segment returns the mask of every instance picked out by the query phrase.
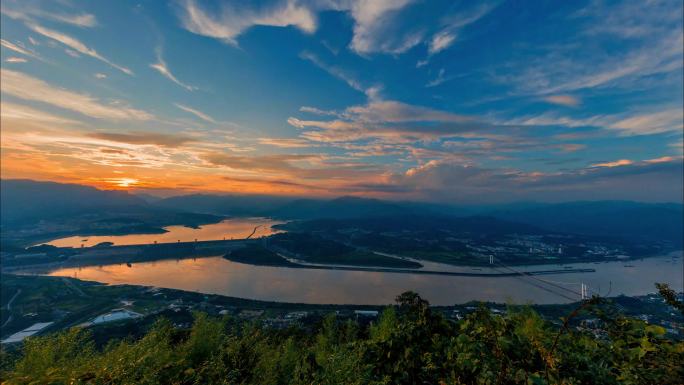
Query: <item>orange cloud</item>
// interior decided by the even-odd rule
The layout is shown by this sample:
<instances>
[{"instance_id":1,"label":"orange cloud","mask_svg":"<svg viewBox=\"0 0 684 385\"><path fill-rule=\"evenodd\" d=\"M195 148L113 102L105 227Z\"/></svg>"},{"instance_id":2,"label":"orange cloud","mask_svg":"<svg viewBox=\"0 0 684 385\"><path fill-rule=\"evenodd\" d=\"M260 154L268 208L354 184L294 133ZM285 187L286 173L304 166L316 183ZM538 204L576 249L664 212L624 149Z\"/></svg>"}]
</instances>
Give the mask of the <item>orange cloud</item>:
<instances>
[{"instance_id":1,"label":"orange cloud","mask_svg":"<svg viewBox=\"0 0 684 385\"><path fill-rule=\"evenodd\" d=\"M625 159L621 159L616 161L610 162L599 163L591 165L591 167L613 167L624 166L633 164L633 161Z\"/></svg>"}]
</instances>

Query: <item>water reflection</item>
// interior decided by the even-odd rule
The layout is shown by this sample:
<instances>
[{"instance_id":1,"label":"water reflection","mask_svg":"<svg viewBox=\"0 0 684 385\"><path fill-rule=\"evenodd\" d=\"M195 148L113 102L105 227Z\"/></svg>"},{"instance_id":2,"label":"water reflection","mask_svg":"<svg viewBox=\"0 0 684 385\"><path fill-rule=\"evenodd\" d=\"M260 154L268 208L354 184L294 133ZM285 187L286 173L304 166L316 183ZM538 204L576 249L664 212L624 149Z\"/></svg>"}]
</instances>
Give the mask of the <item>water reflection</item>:
<instances>
[{"instance_id":1,"label":"water reflection","mask_svg":"<svg viewBox=\"0 0 684 385\"><path fill-rule=\"evenodd\" d=\"M446 305L474 300L521 303L561 303L571 301L555 293L536 287L529 279L511 278L432 276L391 273L302 269L256 266L232 262L219 257L197 259L171 260L134 264L129 268L126 264L59 269L48 274L55 276L65 276L113 284L130 284L156 286L260 300L311 303L358 304L390 304L396 295L407 290L417 291L434 304ZM586 283L591 291L606 295L610 289L610 295L639 295L654 292L653 282L666 282L679 291L682 287L682 259L680 255L652 258L629 263L635 267L625 267L623 262L611 262L596 264L574 264L576 268L588 267L596 269L594 273L573 273L540 277L579 293L579 283ZM578 300L570 291L556 290Z\"/></svg>"},{"instance_id":2,"label":"water reflection","mask_svg":"<svg viewBox=\"0 0 684 385\"><path fill-rule=\"evenodd\" d=\"M205 225L195 229L183 226L173 226L165 227L166 233L158 234L138 234L103 236L73 236L54 240L46 243L60 247L89 247L104 242L111 242L116 245L130 245L139 244L183 242L230 239L243 239L250 235L256 229L252 237L259 237L273 234L275 230L270 227L281 222L266 218L236 218L227 220L214 224Z\"/></svg>"}]
</instances>

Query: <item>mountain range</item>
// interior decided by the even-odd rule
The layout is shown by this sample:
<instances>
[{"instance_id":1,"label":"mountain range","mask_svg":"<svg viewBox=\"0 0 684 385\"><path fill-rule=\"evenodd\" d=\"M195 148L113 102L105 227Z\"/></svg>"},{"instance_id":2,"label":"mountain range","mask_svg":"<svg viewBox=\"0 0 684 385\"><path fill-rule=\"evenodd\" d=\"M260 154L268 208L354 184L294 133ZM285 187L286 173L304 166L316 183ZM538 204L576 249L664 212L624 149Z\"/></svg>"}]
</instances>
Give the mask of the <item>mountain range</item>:
<instances>
[{"instance_id":1,"label":"mountain range","mask_svg":"<svg viewBox=\"0 0 684 385\"><path fill-rule=\"evenodd\" d=\"M421 216L488 217L532 226L549 231L602 236L627 237L636 239L669 241L681 246L684 230L684 206L680 203L646 203L626 201L590 201L555 203L517 203L502 205L471 206L417 202L404 202L355 197L342 197L330 199L258 195L215 195L195 194L159 199L118 191L106 191L82 185L26 180L2 180L0 194L2 207L1 216L3 231L12 226L54 219L63 219L95 212L134 213L176 212L240 217L251 216L265 216L287 220L375 218L417 215Z\"/></svg>"}]
</instances>

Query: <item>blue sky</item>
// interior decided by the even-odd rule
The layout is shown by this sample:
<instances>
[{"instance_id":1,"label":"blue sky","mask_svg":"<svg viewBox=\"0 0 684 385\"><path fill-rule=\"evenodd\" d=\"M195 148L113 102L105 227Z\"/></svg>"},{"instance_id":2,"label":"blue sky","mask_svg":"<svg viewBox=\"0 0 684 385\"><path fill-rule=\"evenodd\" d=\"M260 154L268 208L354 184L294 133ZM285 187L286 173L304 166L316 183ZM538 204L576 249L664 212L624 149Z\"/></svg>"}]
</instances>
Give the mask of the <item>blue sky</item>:
<instances>
[{"instance_id":1,"label":"blue sky","mask_svg":"<svg viewBox=\"0 0 684 385\"><path fill-rule=\"evenodd\" d=\"M471 203L529 200L619 199L682 201L682 48L682 1L463 2L447 1L193 1L6 1L2 2L2 176L72 182L161 193L194 191L307 195L356 195Z\"/></svg>"}]
</instances>

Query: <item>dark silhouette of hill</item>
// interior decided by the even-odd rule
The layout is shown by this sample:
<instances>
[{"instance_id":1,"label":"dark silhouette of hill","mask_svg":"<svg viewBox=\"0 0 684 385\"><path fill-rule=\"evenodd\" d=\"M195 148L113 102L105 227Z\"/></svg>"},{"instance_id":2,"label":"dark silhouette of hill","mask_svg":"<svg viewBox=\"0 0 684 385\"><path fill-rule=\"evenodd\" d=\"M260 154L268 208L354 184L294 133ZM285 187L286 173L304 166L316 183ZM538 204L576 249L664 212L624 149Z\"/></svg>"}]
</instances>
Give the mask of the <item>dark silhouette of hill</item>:
<instances>
[{"instance_id":1,"label":"dark silhouette of hill","mask_svg":"<svg viewBox=\"0 0 684 385\"><path fill-rule=\"evenodd\" d=\"M281 197L262 195L219 195L197 194L191 194L162 199L153 203L157 207L201 213L206 213L233 216L273 216L273 212L279 208L293 201L292 197Z\"/></svg>"},{"instance_id":2,"label":"dark silhouette of hill","mask_svg":"<svg viewBox=\"0 0 684 385\"><path fill-rule=\"evenodd\" d=\"M191 195L166 198L154 204L159 207L180 209L188 211L235 216L267 216L286 219L341 218L349 218L406 214L414 210L401 204L372 199L353 197L342 197L328 200L320 199L277 197L259 195L255 196L237 195L211 195L195 194Z\"/></svg>"},{"instance_id":3,"label":"dark silhouette of hill","mask_svg":"<svg viewBox=\"0 0 684 385\"><path fill-rule=\"evenodd\" d=\"M535 205L529 207L509 208L493 210L487 214L497 218L534 225L548 230L569 233L606 236L650 240L666 240L681 246L684 235L684 213L682 205L670 203L656 204L622 201L597 201L593 202L572 202L555 204Z\"/></svg>"},{"instance_id":4,"label":"dark silhouette of hill","mask_svg":"<svg viewBox=\"0 0 684 385\"><path fill-rule=\"evenodd\" d=\"M480 216L459 217L453 216L405 214L401 215L382 216L358 218L334 219L330 218L309 220L300 222L292 222L281 227L292 230L308 232L312 231L331 232L348 229L358 229L375 232L427 231L448 230L463 233L468 233L494 235L510 234L514 233L523 234L535 234L542 235L549 232L534 226L490 217Z\"/></svg>"},{"instance_id":5,"label":"dark silhouette of hill","mask_svg":"<svg viewBox=\"0 0 684 385\"><path fill-rule=\"evenodd\" d=\"M372 199L345 196L329 200L313 200L301 199L281 207L274 212L276 216L288 218L301 219L328 218L352 218L373 217L397 215L411 213L410 209L399 204Z\"/></svg>"},{"instance_id":6,"label":"dark silhouette of hill","mask_svg":"<svg viewBox=\"0 0 684 385\"><path fill-rule=\"evenodd\" d=\"M192 227L220 221L224 217L213 215L187 212L177 209L167 209L151 205L144 199L124 191L106 191L83 185L25 180L2 180L0 189L1 205L0 215L2 228L0 239L4 249L17 245L29 245L36 241L71 235L110 235L140 233L157 233L164 232L163 227L171 225L183 225Z\"/></svg>"},{"instance_id":7,"label":"dark silhouette of hill","mask_svg":"<svg viewBox=\"0 0 684 385\"><path fill-rule=\"evenodd\" d=\"M327 218L332 219L378 218L412 215L426 217L432 216L439 217L447 216L478 217L484 222L496 219L533 226L537 228L555 232L650 240L664 240L681 246L684 220L683 205L676 203L648 203L621 201L595 201L556 203L540 203L528 202L499 205L465 206L419 202L397 202L355 197L343 197L332 199L316 199L263 196L190 195L164 199L155 204L163 207L181 209L188 211L237 216L268 216L277 218L302 220ZM400 221L401 226L414 226L423 222Z\"/></svg>"},{"instance_id":8,"label":"dark silhouette of hill","mask_svg":"<svg viewBox=\"0 0 684 385\"><path fill-rule=\"evenodd\" d=\"M306 198L260 195L219 195L197 194L158 199L117 191L105 191L82 185L24 180L1 180L2 226L24 225L43 220L62 219L87 214L111 213L120 216L143 213L148 216L166 216L170 213L193 213L226 216L264 216L290 220L335 219L354 219L365 218L370 221L380 218L414 216L409 220L393 221L395 226L412 227L444 224L444 217L472 217L470 225L480 222L477 227L485 231L503 226L501 221L514 224L520 232L523 224L547 231L623 238L666 241L681 247L684 235L684 206L679 203L647 203L620 201L597 201L554 203L516 203L492 206L459 206L437 203L388 201L346 196L332 199ZM207 218L198 218L198 224ZM176 221L165 218L162 222Z\"/></svg>"},{"instance_id":9,"label":"dark silhouette of hill","mask_svg":"<svg viewBox=\"0 0 684 385\"><path fill-rule=\"evenodd\" d=\"M94 211L115 211L123 209L129 210L146 207L147 203L140 198L123 191L104 191L92 187L75 184L65 184L50 182L41 182L29 180L2 180L0 194L2 206L1 215L3 225L20 224L29 222L83 214Z\"/></svg>"}]
</instances>

